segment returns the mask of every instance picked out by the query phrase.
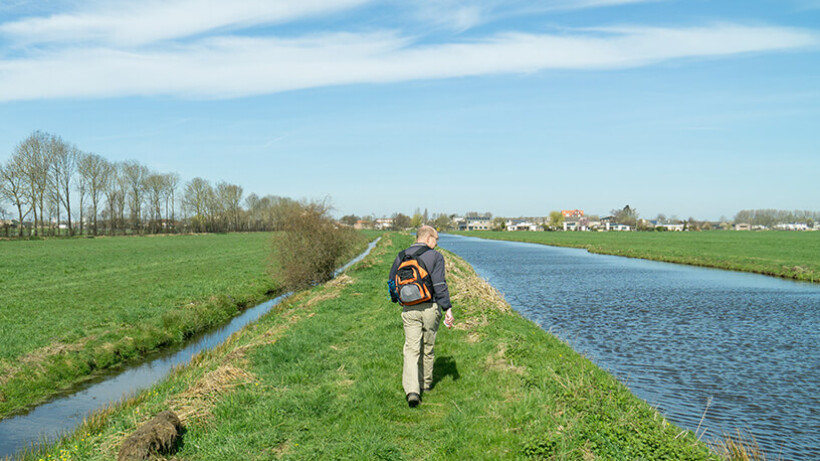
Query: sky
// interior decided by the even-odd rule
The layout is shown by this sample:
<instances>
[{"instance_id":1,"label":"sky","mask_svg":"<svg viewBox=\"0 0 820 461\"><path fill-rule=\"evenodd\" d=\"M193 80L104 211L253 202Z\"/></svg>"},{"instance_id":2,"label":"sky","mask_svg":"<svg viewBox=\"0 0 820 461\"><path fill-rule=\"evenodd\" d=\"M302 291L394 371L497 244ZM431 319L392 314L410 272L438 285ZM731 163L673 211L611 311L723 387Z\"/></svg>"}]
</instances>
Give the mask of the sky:
<instances>
[{"instance_id":1,"label":"sky","mask_svg":"<svg viewBox=\"0 0 820 461\"><path fill-rule=\"evenodd\" d=\"M198 177L241 185L247 193L332 201L335 216L411 214L417 209L437 213L491 212L495 216L546 216L551 210L576 209L603 216L628 204L644 217L667 216L717 220L748 208L820 210L820 0L544 0L538 1L370 0L138 0L0 0L0 162L5 162L20 142L35 130L48 132L111 161L135 160L160 173L177 172L185 181Z\"/></svg>"}]
</instances>

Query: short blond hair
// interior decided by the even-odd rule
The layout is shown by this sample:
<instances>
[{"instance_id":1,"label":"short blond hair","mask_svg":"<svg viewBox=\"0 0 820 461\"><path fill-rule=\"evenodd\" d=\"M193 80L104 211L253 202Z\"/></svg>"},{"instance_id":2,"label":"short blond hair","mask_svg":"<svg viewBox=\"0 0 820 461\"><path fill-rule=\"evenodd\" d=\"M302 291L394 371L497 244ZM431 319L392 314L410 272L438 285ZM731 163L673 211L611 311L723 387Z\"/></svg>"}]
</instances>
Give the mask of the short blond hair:
<instances>
[{"instance_id":1,"label":"short blond hair","mask_svg":"<svg viewBox=\"0 0 820 461\"><path fill-rule=\"evenodd\" d=\"M425 240L429 237L433 237L437 239L438 235L437 231L432 227L428 225L422 225L417 232L417 237L416 241L421 242Z\"/></svg>"}]
</instances>

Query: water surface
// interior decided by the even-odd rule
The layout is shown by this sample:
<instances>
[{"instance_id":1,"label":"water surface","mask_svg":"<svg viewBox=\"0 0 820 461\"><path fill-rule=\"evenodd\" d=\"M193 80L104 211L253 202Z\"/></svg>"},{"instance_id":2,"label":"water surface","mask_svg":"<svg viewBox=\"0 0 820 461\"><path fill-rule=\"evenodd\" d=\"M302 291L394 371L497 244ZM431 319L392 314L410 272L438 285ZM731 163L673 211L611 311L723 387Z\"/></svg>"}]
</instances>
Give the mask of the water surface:
<instances>
[{"instance_id":1,"label":"water surface","mask_svg":"<svg viewBox=\"0 0 820 461\"><path fill-rule=\"evenodd\" d=\"M466 259L477 272L503 293L514 309L560 338L626 383L633 391L685 429L696 430L706 409L701 429L705 440L748 428L768 455L780 455L785 459L820 459L820 286L757 275L588 253L584 250L443 235L438 244Z\"/></svg>"}]
</instances>

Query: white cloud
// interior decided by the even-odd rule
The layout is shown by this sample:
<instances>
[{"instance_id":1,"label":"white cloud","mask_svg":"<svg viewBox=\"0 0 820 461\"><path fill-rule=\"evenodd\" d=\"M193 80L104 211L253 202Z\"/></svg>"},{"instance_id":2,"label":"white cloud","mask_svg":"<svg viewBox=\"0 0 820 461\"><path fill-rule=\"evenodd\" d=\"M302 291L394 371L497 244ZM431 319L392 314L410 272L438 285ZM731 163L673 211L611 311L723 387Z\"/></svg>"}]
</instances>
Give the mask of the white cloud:
<instances>
[{"instance_id":1,"label":"white cloud","mask_svg":"<svg viewBox=\"0 0 820 461\"><path fill-rule=\"evenodd\" d=\"M399 4L403 7L413 9L415 17L425 23L446 27L459 32L487 23L502 19L548 12L578 10L641 3L656 2L664 0L546 0L535 2L528 0L484 0L479 2L467 0L401 0Z\"/></svg>"},{"instance_id":2,"label":"white cloud","mask_svg":"<svg viewBox=\"0 0 820 461\"><path fill-rule=\"evenodd\" d=\"M509 73L524 73L552 69L612 69L644 66L672 59L735 55L745 53L796 49L817 46L820 41L816 33L798 29L724 24L697 28L656 28L636 27L579 31L569 34L502 34L478 41L419 46L396 33L336 34L317 35L295 39L230 37L207 38L194 43L167 47L162 50L125 50L103 47L66 49L32 57L0 61L0 101L71 97L102 97L136 95L169 95L198 98L221 98L265 94L304 88L361 83L379 83Z\"/></svg>"},{"instance_id":3,"label":"white cloud","mask_svg":"<svg viewBox=\"0 0 820 461\"><path fill-rule=\"evenodd\" d=\"M80 11L57 14L45 17L30 17L0 25L0 33L19 43L28 44L55 42L98 42L111 45L128 46L140 45L157 41L193 36L215 30L292 21L300 18L330 13L359 6L373 0L301 0L297 2L289 0L180 0L172 2L161 0L148 0L140 2L106 1Z\"/></svg>"}]
</instances>

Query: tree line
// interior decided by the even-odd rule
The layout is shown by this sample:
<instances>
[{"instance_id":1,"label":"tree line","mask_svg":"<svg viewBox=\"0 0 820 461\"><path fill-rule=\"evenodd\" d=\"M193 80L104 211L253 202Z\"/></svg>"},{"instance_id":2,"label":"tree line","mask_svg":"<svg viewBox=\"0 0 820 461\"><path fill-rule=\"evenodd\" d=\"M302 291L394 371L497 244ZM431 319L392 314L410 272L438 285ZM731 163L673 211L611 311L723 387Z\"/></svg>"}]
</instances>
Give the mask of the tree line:
<instances>
[{"instance_id":1,"label":"tree line","mask_svg":"<svg viewBox=\"0 0 820 461\"><path fill-rule=\"evenodd\" d=\"M243 187L225 182L214 183L198 177L182 185L179 174L156 172L136 161L112 162L97 154L87 152L53 134L35 131L15 147L8 161L0 164L0 217L6 237L12 233L12 227L18 236L105 235L146 234L194 232L269 231L282 229L286 215L302 205L287 197L244 195Z\"/></svg>"},{"instance_id":2,"label":"tree line","mask_svg":"<svg viewBox=\"0 0 820 461\"><path fill-rule=\"evenodd\" d=\"M754 210L742 210L736 214L734 219L736 223L747 223L754 226L759 226L772 227L778 224L805 223L811 226L820 220L820 212L804 210L797 210L758 209Z\"/></svg>"}]
</instances>

